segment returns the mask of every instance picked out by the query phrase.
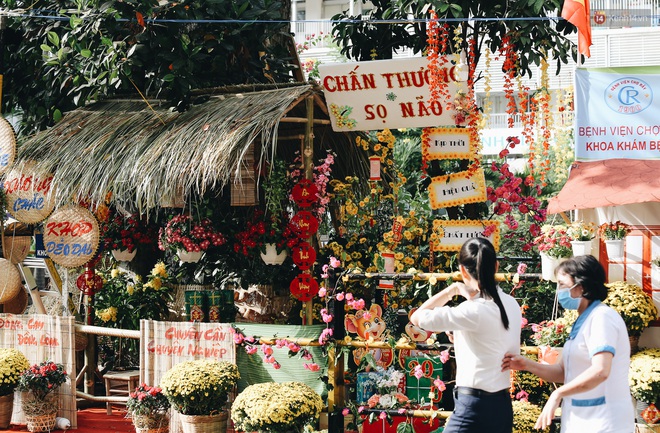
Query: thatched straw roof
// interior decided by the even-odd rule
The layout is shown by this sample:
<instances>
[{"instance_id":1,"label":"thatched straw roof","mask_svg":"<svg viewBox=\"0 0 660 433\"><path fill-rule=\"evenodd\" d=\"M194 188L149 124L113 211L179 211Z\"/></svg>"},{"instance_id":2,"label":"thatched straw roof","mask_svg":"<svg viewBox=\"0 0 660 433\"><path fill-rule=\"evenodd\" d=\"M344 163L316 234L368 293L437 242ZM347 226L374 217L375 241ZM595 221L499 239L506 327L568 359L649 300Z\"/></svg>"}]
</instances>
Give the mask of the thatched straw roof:
<instances>
[{"instance_id":1,"label":"thatched straw roof","mask_svg":"<svg viewBox=\"0 0 660 433\"><path fill-rule=\"evenodd\" d=\"M237 171L247 148L253 142L260 146L261 154L268 158L277 153L292 154L297 147L283 149L292 143L277 145L278 139L292 140L304 133L304 123L287 117L305 117L305 97L314 97L314 119L327 118L327 112L320 92L308 84L268 90L226 94L206 94L208 100L182 113L172 111L157 101L131 100L114 100L97 103L68 113L57 125L30 138L19 144L17 166L32 160L37 161L37 170L53 173L57 204L83 199L100 202L110 190L116 199L143 211L160 205L161 197L174 195L181 186L186 191L202 194L210 188L219 190L230 182L232 174ZM327 120L318 120L314 126L315 148L345 146L339 151L346 165L342 170L347 174L365 173L366 162L351 143L353 137L331 131Z\"/></svg>"}]
</instances>

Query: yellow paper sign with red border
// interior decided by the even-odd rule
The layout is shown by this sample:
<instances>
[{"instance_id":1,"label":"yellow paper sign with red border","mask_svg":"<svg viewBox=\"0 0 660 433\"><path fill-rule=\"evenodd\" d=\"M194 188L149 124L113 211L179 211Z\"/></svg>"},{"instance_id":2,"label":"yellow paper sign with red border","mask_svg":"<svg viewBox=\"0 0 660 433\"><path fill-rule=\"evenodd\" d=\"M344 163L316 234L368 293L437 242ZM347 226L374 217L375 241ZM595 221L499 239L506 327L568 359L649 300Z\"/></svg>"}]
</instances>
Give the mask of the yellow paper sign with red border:
<instances>
[{"instance_id":1,"label":"yellow paper sign with red border","mask_svg":"<svg viewBox=\"0 0 660 433\"><path fill-rule=\"evenodd\" d=\"M465 171L434 177L429 187L429 195L431 207L434 209L457 206L462 204L483 202L487 199L484 173L482 168L473 172Z\"/></svg>"},{"instance_id":2,"label":"yellow paper sign with red border","mask_svg":"<svg viewBox=\"0 0 660 433\"><path fill-rule=\"evenodd\" d=\"M448 159L472 159L477 151L477 143L472 137L469 129L465 128L424 128L422 134L422 156L425 161Z\"/></svg>"},{"instance_id":3,"label":"yellow paper sign with red border","mask_svg":"<svg viewBox=\"0 0 660 433\"><path fill-rule=\"evenodd\" d=\"M433 241L431 246L433 251L459 251L461 247L467 240L478 237L485 237L492 243L496 251L499 251L500 235L499 222L494 220L433 220Z\"/></svg>"}]
</instances>

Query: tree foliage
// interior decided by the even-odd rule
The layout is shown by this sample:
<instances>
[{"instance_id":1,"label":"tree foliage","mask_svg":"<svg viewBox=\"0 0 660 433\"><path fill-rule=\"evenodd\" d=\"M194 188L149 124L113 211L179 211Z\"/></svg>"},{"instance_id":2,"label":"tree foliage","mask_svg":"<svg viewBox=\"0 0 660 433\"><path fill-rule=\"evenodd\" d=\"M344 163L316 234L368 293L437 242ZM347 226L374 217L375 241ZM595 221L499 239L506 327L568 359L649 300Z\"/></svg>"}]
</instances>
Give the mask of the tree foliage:
<instances>
[{"instance_id":1,"label":"tree foliage","mask_svg":"<svg viewBox=\"0 0 660 433\"><path fill-rule=\"evenodd\" d=\"M552 20L542 20L559 14L562 0L531 0L513 1L503 0L483 1L461 0L433 0L429 2L416 0L399 0L393 1L377 0L372 2L374 7L367 15L350 16L345 12L334 16L333 20L340 21L333 27L333 36L342 49L342 53L350 58L363 61L371 58L384 59L391 58L394 50L410 49L416 53L424 52L426 45L426 19L430 9L435 10L441 23L445 21L449 27L450 38L458 26L461 34L461 51L467 52L469 40L474 39L476 43L475 62L478 63L481 52L486 46L494 53L502 46L502 38L508 36L520 58L518 68L520 75L531 74L531 65L539 65L540 60L546 56L557 60L557 71L563 63L567 63L569 56L576 55L575 45L565 37L575 31L575 27L562 19ZM374 23L373 20L408 20L408 24L394 23ZM508 20L511 18L522 18L519 20Z\"/></svg>"},{"instance_id":2,"label":"tree foliage","mask_svg":"<svg viewBox=\"0 0 660 433\"><path fill-rule=\"evenodd\" d=\"M22 116L21 132L30 133L50 125L61 117L61 113L83 105L87 102L127 93L167 99L180 110L194 102L193 90L232 84L258 83L289 80L288 18L289 6L286 0L186 0L179 2L160 2L153 0L39 0L28 2L21 0L5 0L4 7L13 13L9 15L4 37L5 48L3 52L5 82L3 112L19 112Z\"/></svg>"}]
</instances>

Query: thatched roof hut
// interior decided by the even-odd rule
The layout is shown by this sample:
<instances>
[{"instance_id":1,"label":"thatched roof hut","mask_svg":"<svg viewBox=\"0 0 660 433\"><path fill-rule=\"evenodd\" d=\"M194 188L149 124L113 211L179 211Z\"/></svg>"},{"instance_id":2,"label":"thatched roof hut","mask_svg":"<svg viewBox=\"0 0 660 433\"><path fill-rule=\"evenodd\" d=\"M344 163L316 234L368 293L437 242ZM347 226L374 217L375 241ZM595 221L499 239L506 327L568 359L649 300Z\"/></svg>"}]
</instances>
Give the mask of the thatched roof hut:
<instances>
[{"instance_id":1,"label":"thatched roof hut","mask_svg":"<svg viewBox=\"0 0 660 433\"><path fill-rule=\"evenodd\" d=\"M354 134L334 133L331 128L327 109L320 90L308 84L278 86L245 86L212 90L199 95L200 102L184 112L173 111L160 102L136 99L104 101L70 112L55 126L19 143L17 166L32 160L36 161L37 169L53 173L57 204L83 199L100 203L110 190L116 200L141 211L160 206L162 197L172 197L182 189L190 193L203 194L210 189L219 190L233 182L239 182L241 167L245 168L246 154L254 145L258 161L271 158L276 154L291 160L294 151L313 144L314 154L325 156L324 149L333 149L338 155L334 173L339 177L350 174L367 177L369 160L354 144Z\"/></svg>"}]
</instances>

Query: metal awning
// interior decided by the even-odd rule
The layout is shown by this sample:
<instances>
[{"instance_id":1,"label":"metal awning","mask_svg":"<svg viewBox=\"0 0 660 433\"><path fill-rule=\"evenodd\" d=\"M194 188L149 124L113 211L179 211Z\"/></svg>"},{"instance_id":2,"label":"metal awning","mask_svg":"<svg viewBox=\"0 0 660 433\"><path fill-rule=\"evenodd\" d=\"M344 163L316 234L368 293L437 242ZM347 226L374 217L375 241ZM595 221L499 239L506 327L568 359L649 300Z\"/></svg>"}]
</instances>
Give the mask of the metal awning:
<instances>
[{"instance_id":1,"label":"metal awning","mask_svg":"<svg viewBox=\"0 0 660 433\"><path fill-rule=\"evenodd\" d=\"M557 213L579 209L585 209L648 202L660 202L660 160L612 159L607 160L588 162L576 162L572 165L568 180L558 195L549 200L548 213Z\"/></svg>"}]
</instances>

